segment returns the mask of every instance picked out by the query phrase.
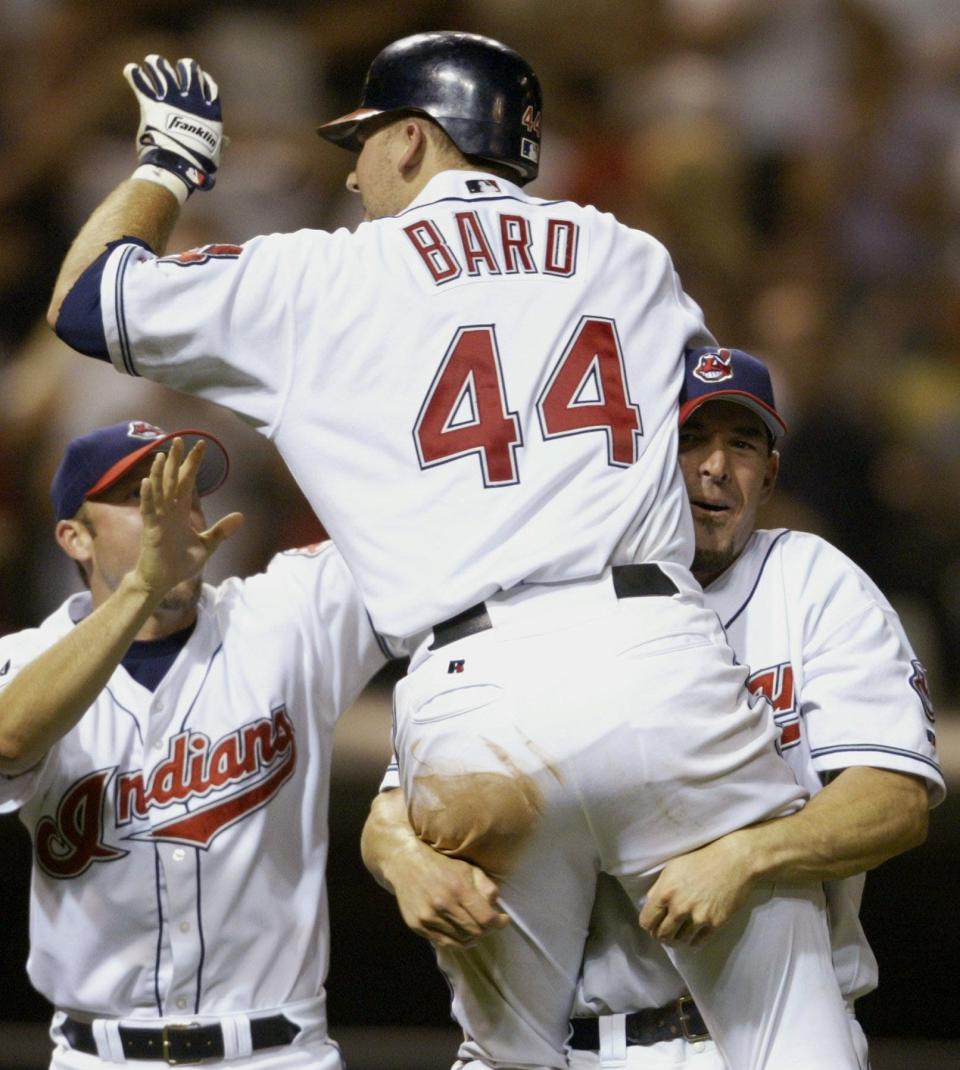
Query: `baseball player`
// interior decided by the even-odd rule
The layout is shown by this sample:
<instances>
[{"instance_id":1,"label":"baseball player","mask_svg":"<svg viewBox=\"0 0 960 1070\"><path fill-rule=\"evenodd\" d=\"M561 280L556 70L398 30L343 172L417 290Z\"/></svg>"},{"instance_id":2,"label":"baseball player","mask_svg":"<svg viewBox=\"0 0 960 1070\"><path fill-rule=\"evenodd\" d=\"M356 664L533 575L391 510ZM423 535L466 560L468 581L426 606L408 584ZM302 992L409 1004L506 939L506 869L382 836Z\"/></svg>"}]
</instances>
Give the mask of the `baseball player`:
<instances>
[{"instance_id":1,"label":"baseball player","mask_svg":"<svg viewBox=\"0 0 960 1070\"><path fill-rule=\"evenodd\" d=\"M774 444L786 428L776 409L769 374L761 362L739 350L708 348L690 352L680 406L680 458L696 526L695 573L705 588L705 603L717 612L740 659L751 667L747 686L771 703L783 755L814 800L796 815L768 825L738 831L693 854L668 863L648 897L637 928L632 904L606 880L600 886L584 967L579 1013L601 1016L574 1021L572 1067L689 1067L722 1070L726 1065L665 955L651 955L652 938L698 944L725 922L749 888L760 882L786 877L825 881L835 971L849 1010L851 1031L863 1067L868 1066L867 1041L854 1016L854 1001L877 987L877 965L858 919L866 870L926 839L927 810L942 801L946 789L935 751L934 713L925 672L888 600L853 562L816 535L786 530L756 530L757 511L773 490L779 463Z\"/></svg>"},{"instance_id":2,"label":"baseball player","mask_svg":"<svg viewBox=\"0 0 960 1070\"><path fill-rule=\"evenodd\" d=\"M207 529L199 501L227 476L228 456L212 436L189 430L170 435L139 419L80 436L68 446L52 484L57 542L83 573L87 590L70 598L38 627L0 638L0 810L18 810L33 842L29 971L32 983L56 1007L51 1029L54 1070L86 1070L126 1062L138 1067L198 1062L271 1070L343 1070L339 1050L327 1037L324 983L329 958L325 888L329 770L334 723L385 659L346 566L330 544L279 554L260 575L211 587L201 580L202 565L243 518L232 513Z\"/></svg>"},{"instance_id":3,"label":"baseball player","mask_svg":"<svg viewBox=\"0 0 960 1070\"><path fill-rule=\"evenodd\" d=\"M774 727L763 703L748 701L744 675L692 576L693 526L676 460L676 412L685 346L712 341L696 305L683 293L667 252L654 239L590 208L531 197L521 187L537 176L543 108L536 75L519 54L486 37L438 31L402 39L373 59L359 109L320 127L322 136L358 154L346 184L363 199L366 221L353 232L299 231L164 256L167 237L188 194L213 187L223 143L218 88L194 61L151 56L125 73L141 105L138 169L90 216L63 263L48 315L60 336L82 352L231 408L273 440L355 576L377 630L409 650L412 667L395 694L397 754L413 826L425 842L479 865L500 880L502 905L515 921L473 949L445 951L441 966L453 982L455 1014L465 1029L459 1067L564 1067L569 1018L599 870L616 876L638 908L663 863L739 827L793 811L806 799L774 747ZM706 952L670 951L728 1058L740 1068L857 1065L830 959L822 895L810 884L759 889ZM772 999L753 965L778 954L787 980ZM758 1026L751 1036L738 1029L725 1004L729 993Z\"/></svg>"},{"instance_id":4,"label":"baseball player","mask_svg":"<svg viewBox=\"0 0 960 1070\"><path fill-rule=\"evenodd\" d=\"M698 852L669 862L648 896L638 929L636 910L614 880L600 876L572 1036L571 1066L724 1070L726 1065L657 938L699 944L727 919L752 884L785 876L825 882L835 970L850 1013L850 1027L862 1066L867 1067L867 1041L853 1014L854 1001L877 986L877 965L857 918L866 870L924 840L928 808L941 802L946 788L936 760L932 707L924 673L890 604L857 566L817 536L797 532L756 530L757 512L774 488L779 460L774 444L785 430L764 364L742 351L711 347L689 352L680 410L680 459L696 522L695 574L705 585L705 603L717 611L740 658L750 665L749 686L771 703L784 756L815 800L794 816L730 834ZM497 909L497 886L479 870L426 849L411 830L398 792L386 792L376 800L363 834L364 860L381 881L396 892L403 917L414 930L441 946L466 945L507 921ZM391 769L383 786L398 786L397 770Z\"/></svg>"}]
</instances>

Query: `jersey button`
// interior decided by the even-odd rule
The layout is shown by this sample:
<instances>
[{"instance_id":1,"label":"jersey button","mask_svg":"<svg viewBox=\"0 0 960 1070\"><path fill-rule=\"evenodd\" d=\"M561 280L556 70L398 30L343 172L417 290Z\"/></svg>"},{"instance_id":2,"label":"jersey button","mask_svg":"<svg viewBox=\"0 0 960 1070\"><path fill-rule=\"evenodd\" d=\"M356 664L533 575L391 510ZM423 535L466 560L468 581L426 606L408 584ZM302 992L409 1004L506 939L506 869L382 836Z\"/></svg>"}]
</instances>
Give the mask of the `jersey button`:
<instances>
[{"instance_id":1,"label":"jersey button","mask_svg":"<svg viewBox=\"0 0 960 1070\"><path fill-rule=\"evenodd\" d=\"M163 740L158 740L153 744L154 748L158 750L162 750L164 746Z\"/></svg>"},{"instance_id":2,"label":"jersey button","mask_svg":"<svg viewBox=\"0 0 960 1070\"><path fill-rule=\"evenodd\" d=\"M184 860L186 852L183 848L178 847L174 849L172 853L172 857L175 862L181 862Z\"/></svg>"},{"instance_id":3,"label":"jersey button","mask_svg":"<svg viewBox=\"0 0 960 1070\"><path fill-rule=\"evenodd\" d=\"M180 921L179 928L182 933L187 933L190 929L190 923L186 921Z\"/></svg>"},{"instance_id":4,"label":"jersey button","mask_svg":"<svg viewBox=\"0 0 960 1070\"><path fill-rule=\"evenodd\" d=\"M182 1009L186 1008L187 1004L187 1000L185 997L181 997L176 1000L176 1005L178 1009Z\"/></svg>"}]
</instances>

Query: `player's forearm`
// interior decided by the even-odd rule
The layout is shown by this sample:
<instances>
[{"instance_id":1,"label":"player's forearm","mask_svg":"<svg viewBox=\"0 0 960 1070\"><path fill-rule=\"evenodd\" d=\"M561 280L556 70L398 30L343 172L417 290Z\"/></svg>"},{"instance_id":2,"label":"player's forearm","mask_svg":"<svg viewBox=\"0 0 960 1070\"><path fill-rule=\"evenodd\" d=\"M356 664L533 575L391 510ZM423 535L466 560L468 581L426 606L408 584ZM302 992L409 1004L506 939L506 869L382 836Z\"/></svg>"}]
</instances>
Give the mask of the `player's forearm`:
<instances>
[{"instance_id":1,"label":"player's forearm","mask_svg":"<svg viewBox=\"0 0 960 1070\"><path fill-rule=\"evenodd\" d=\"M15 775L30 768L77 723L102 690L132 642L157 606L163 594L151 592L133 572L124 577L117 589L105 602L53 646L23 668L0 693L0 774Z\"/></svg>"},{"instance_id":2,"label":"player's forearm","mask_svg":"<svg viewBox=\"0 0 960 1070\"><path fill-rule=\"evenodd\" d=\"M81 274L104 250L108 243L125 236L138 238L159 254L164 252L180 211L180 204L172 193L161 185L138 179L124 181L109 195L92 214L69 249L57 278L47 315L48 323L54 327L64 299Z\"/></svg>"},{"instance_id":3,"label":"player's forearm","mask_svg":"<svg viewBox=\"0 0 960 1070\"><path fill-rule=\"evenodd\" d=\"M393 894L409 893L412 888L430 885L450 868L470 865L449 858L437 852L418 837L410 823L403 793L400 789L381 792L373 801L370 812L361 834L361 855L365 865L376 881Z\"/></svg>"},{"instance_id":4,"label":"player's forearm","mask_svg":"<svg viewBox=\"0 0 960 1070\"><path fill-rule=\"evenodd\" d=\"M382 791L374 800L361 836L361 853L364 864L374 878L389 891L394 892L395 886L388 873L401 854L412 851L429 850L417 837L409 822L403 793L399 790Z\"/></svg>"},{"instance_id":5,"label":"player's forearm","mask_svg":"<svg viewBox=\"0 0 960 1070\"><path fill-rule=\"evenodd\" d=\"M822 880L843 878L870 869L926 840L929 798L923 781L907 774L866 767L851 767L843 771L800 811L788 817L735 833L750 858L754 880Z\"/></svg>"},{"instance_id":6,"label":"player's forearm","mask_svg":"<svg viewBox=\"0 0 960 1070\"><path fill-rule=\"evenodd\" d=\"M446 856L434 850L417 837L409 821L402 791L395 790L382 793L375 799L361 837L361 851L365 864L375 878L396 896L401 917L412 931L440 947L469 947L487 933L508 925L509 917L499 908L499 888L483 871L464 861Z\"/></svg>"}]
</instances>

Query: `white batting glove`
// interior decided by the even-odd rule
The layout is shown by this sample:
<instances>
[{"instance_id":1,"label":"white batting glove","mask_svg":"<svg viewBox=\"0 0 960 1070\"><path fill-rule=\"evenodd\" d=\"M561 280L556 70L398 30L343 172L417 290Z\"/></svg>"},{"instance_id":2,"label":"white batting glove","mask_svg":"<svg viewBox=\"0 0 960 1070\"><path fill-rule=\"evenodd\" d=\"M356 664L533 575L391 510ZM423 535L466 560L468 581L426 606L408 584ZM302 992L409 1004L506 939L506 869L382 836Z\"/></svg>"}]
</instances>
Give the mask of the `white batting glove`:
<instances>
[{"instance_id":1,"label":"white batting glove","mask_svg":"<svg viewBox=\"0 0 960 1070\"><path fill-rule=\"evenodd\" d=\"M137 152L141 165L132 176L156 182L171 190L182 204L194 189L209 190L214 186L222 149L225 142L217 84L193 59L178 59L175 68L163 57L152 53L142 65L131 63L124 68L124 75L134 92L140 106L141 120L137 137Z\"/></svg>"}]
</instances>

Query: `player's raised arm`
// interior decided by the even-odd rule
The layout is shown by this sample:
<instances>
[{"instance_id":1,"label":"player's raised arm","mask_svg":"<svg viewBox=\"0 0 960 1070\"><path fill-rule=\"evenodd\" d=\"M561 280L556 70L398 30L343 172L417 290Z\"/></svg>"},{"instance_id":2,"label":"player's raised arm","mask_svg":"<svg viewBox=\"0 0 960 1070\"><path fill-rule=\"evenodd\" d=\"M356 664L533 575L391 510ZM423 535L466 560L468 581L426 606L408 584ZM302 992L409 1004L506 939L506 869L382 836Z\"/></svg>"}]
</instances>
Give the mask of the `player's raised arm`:
<instances>
[{"instance_id":1,"label":"player's raised arm","mask_svg":"<svg viewBox=\"0 0 960 1070\"><path fill-rule=\"evenodd\" d=\"M155 453L146 478L140 479L136 473L121 483L106 508L116 510L130 508L119 496L130 497L139 486L142 527L139 554L133 567L115 582L99 577L94 542L118 541L117 526L98 520L72 518L58 522L57 536L62 548L85 568L95 608L65 636L25 666L0 691L0 773L12 777L30 768L78 722L100 693L131 644L158 610L167 613L167 632L192 623L196 610L190 605L161 610L163 601L176 586L198 575L211 554L242 522L241 514L231 513L203 532L196 525L196 481L205 448L201 441L184 460L182 439L177 438L168 453Z\"/></svg>"},{"instance_id":2,"label":"player's raised arm","mask_svg":"<svg viewBox=\"0 0 960 1070\"><path fill-rule=\"evenodd\" d=\"M64 301L84 272L96 262L109 244L124 238L135 238L157 253L163 253L182 206L194 189L208 190L214 186L224 140L217 83L191 59L179 59L175 66L159 55L151 55L140 65L129 63L123 72L140 104L140 121L136 146L139 163L131 178L118 186L92 214L69 249L56 281L47 317L49 322L70 340L77 326L69 320L80 319L81 309L68 307L69 318L58 326ZM82 293L75 304L82 305Z\"/></svg>"},{"instance_id":3,"label":"player's raised arm","mask_svg":"<svg viewBox=\"0 0 960 1070\"><path fill-rule=\"evenodd\" d=\"M382 791L374 800L362 833L361 848L364 863L378 882L395 894L403 920L411 930L438 946L469 947L488 931L504 927L510 920L497 906L499 888L482 870L464 861L448 857L434 850L417 837L408 820L403 794L400 790Z\"/></svg>"}]
</instances>

